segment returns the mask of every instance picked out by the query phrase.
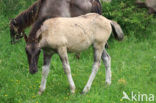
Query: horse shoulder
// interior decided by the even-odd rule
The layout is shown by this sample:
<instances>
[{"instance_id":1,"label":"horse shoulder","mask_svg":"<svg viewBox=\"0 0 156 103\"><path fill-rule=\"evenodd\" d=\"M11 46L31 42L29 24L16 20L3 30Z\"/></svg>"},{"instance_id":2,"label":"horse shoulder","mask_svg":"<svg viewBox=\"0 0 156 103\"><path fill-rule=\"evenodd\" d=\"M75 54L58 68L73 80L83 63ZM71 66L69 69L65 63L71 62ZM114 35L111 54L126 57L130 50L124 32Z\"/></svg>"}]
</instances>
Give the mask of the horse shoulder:
<instances>
[{"instance_id":1,"label":"horse shoulder","mask_svg":"<svg viewBox=\"0 0 156 103\"><path fill-rule=\"evenodd\" d=\"M45 22L45 27L47 27L47 30L43 33L45 34L43 34L45 38L48 45L54 49L55 49L60 46L66 46L67 44L67 40L63 32L64 30L62 29L65 29L65 26L61 25L63 24L61 23L59 18L55 19L54 17L53 19L51 19Z\"/></svg>"}]
</instances>

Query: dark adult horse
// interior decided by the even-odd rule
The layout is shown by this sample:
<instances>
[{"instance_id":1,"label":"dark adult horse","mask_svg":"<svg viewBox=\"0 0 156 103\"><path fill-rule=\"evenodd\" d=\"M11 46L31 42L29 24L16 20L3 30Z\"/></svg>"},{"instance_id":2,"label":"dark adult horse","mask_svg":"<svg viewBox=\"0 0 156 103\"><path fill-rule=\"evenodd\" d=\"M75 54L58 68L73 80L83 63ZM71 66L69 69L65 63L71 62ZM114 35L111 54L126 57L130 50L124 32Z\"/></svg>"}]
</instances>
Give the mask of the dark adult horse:
<instances>
[{"instance_id":1,"label":"dark adult horse","mask_svg":"<svg viewBox=\"0 0 156 103\"><path fill-rule=\"evenodd\" d=\"M42 23L42 22L48 18L55 17L62 17L60 16L71 17L71 16L73 17L88 13L89 12L95 12L99 14L103 13L102 12L101 9L101 5L99 1L100 0L38 0L29 8L23 12L19 14L16 18L11 20L10 25L10 29L11 43L15 43L16 41L17 40L23 37L24 31L24 29L30 26L34 23L35 23L33 27L34 28L38 29ZM31 32L30 34L32 34Z\"/></svg>"},{"instance_id":2,"label":"dark adult horse","mask_svg":"<svg viewBox=\"0 0 156 103\"><path fill-rule=\"evenodd\" d=\"M34 35L35 33L42 24L42 22L49 18L56 17L73 17L85 14L90 12L94 12L100 14L102 14L101 4L100 4L99 0L38 0L29 8L20 14L14 19L11 20L10 25L10 29L11 43L14 44L18 39L22 38L25 33L24 34L24 29L30 26L34 23L33 28L32 27L33 32L31 31L30 35ZM123 36L124 35L119 35L121 31L115 31L118 33L114 35L118 40L122 40ZM118 26L120 27L119 24Z\"/></svg>"}]
</instances>

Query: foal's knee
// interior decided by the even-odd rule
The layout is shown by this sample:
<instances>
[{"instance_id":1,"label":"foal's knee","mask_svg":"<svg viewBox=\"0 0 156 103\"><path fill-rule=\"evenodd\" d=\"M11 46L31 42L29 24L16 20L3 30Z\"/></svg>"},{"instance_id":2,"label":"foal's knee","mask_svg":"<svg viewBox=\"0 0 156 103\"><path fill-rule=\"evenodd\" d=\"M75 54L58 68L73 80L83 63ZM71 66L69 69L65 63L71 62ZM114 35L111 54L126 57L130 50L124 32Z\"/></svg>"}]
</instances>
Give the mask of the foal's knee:
<instances>
[{"instance_id":1,"label":"foal's knee","mask_svg":"<svg viewBox=\"0 0 156 103\"><path fill-rule=\"evenodd\" d=\"M104 56L102 56L102 58L104 63L107 69L108 66L109 68L110 66L111 58L108 54Z\"/></svg>"},{"instance_id":2,"label":"foal's knee","mask_svg":"<svg viewBox=\"0 0 156 103\"><path fill-rule=\"evenodd\" d=\"M110 62L111 61L111 57L108 55L105 57L106 61Z\"/></svg>"},{"instance_id":3,"label":"foal's knee","mask_svg":"<svg viewBox=\"0 0 156 103\"><path fill-rule=\"evenodd\" d=\"M66 74L70 74L71 72L72 71L68 68L65 68L64 70Z\"/></svg>"},{"instance_id":4,"label":"foal's knee","mask_svg":"<svg viewBox=\"0 0 156 103\"><path fill-rule=\"evenodd\" d=\"M64 67L64 71L66 74L70 74L71 73L70 66L68 64L64 64L63 67Z\"/></svg>"}]
</instances>

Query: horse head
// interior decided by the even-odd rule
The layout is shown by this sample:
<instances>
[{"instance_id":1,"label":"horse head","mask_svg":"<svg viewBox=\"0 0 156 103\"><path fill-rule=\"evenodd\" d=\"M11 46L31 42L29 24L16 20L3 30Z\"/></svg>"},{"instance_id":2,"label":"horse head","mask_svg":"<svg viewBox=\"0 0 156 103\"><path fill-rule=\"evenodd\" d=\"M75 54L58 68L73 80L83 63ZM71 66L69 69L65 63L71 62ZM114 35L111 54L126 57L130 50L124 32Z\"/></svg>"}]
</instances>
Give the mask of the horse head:
<instances>
[{"instance_id":1,"label":"horse head","mask_svg":"<svg viewBox=\"0 0 156 103\"><path fill-rule=\"evenodd\" d=\"M17 19L11 19L10 24L10 30L11 44L13 44L17 42L15 41L23 37L22 33L23 34L24 33L20 30L19 30L17 21L15 20Z\"/></svg>"},{"instance_id":2,"label":"horse head","mask_svg":"<svg viewBox=\"0 0 156 103\"><path fill-rule=\"evenodd\" d=\"M39 48L39 43L35 41L36 42L32 41L34 42L28 40L26 35L24 35L25 40L26 42L26 46L25 50L27 55L29 66L29 72L32 74L36 73L38 70L37 66L38 62L39 55L41 51L40 46Z\"/></svg>"}]
</instances>

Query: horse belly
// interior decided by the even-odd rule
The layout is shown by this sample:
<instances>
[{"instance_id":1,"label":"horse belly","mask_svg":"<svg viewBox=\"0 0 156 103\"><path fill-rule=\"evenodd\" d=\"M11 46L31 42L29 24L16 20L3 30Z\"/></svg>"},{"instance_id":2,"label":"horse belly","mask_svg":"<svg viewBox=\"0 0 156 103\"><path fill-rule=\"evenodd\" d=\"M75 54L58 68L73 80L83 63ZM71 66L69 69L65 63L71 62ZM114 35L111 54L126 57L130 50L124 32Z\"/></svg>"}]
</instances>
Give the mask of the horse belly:
<instances>
[{"instance_id":1,"label":"horse belly","mask_svg":"<svg viewBox=\"0 0 156 103\"><path fill-rule=\"evenodd\" d=\"M75 29L74 31L73 28L71 34L68 35L67 33L68 37L67 35L67 40L68 44L67 42L67 47L69 52L78 52L82 51L86 49L91 45L92 45L93 41L93 37L91 32L86 28L83 29L83 30L79 28Z\"/></svg>"},{"instance_id":2,"label":"horse belly","mask_svg":"<svg viewBox=\"0 0 156 103\"><path fill-rule=\"evenodd\" d=\"M146 0L146 5L151 8L153 8L156 12L156 0Z\"/></svg>"},{"instance_id":3,"label":"horse belly","mask_svg":"<svg viewBox=\"0 0 156 103\"><path fill-rule=\"evenodd\" d=\"M67 46L68 52L79 52L83 51L87 49L91 46L92 43L91 42L86 40L87 41L75 42Z\"/></svg>"}]
</instances>

